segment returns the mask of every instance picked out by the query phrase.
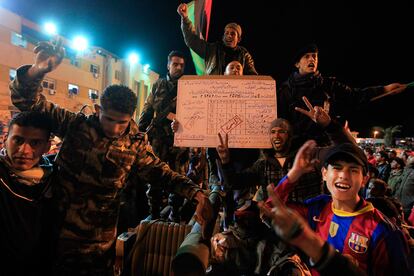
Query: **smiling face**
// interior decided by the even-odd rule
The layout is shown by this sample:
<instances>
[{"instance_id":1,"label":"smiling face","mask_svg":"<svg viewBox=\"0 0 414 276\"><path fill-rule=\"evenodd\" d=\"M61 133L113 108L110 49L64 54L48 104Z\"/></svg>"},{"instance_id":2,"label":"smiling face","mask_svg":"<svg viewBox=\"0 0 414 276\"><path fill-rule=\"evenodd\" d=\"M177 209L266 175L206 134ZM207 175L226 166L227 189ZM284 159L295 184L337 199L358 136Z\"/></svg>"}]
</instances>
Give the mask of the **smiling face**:
<instances>
[{"instance_id":1,"label":"smiling face","mask_svg":"<svg viewBox=\"0 0 414 276\"><path fill-rule=\"evenodd\" d=\"M289 133L287 129L281 126L277 126L270 129L270 138L273 148L277 154L286 152L289 142Z\"/></svg>"},{"instance_id":2,"label":"smiling face","mask_svg":"<svg viewBox=\"0 0 414 276\"><path fill-rule=\"evenodd\" d=\"M11 126L5 142L5 146L7 151L7 154L11 162L12 167L17 170L27 170L33 168L39 161L42 155L48 151L50 147L49 137L49 133L45 130L33 127L25 127L15 124Z\"/></svg>"},{"instance_id":3,"label":"smiling face","mask_svg":"<svg viewBox=\"0 0 414 276\"><path fill-rule=\"evenodd\" d=\"M364 174L362 166L353 161L342 161L341 160L329 162L328 166L322 168L322 172L323 180L326 181L327 187L331 194L335 208L349 212L353 212L360 199L358 193L361 187L367 182L369 177Z\"/></svg>"},{"instance_id":4,"label":"smiling face","mask_svg":"<svg viewBox=\"0 0 414 276\"><path fill-rule=\"evenodd\" d=\"M237 32L234 28L226 27L223 36L223 41L224 45L230 48L235 48L239 42L240 41L240 37L239 37Z\"/></svg>"},{"instance_id":5,"label":"smiling face","mask_svg":"<svg viewBox=\"0 0 414 276\"><path fill-rule=\"evenodd\" d=\"M300 59L295 65L299 72L299 74L304 75L316 72L318 67L318 53L315 52L313 53L310 52L303 55Z\"/></svg>"}]
</instances>

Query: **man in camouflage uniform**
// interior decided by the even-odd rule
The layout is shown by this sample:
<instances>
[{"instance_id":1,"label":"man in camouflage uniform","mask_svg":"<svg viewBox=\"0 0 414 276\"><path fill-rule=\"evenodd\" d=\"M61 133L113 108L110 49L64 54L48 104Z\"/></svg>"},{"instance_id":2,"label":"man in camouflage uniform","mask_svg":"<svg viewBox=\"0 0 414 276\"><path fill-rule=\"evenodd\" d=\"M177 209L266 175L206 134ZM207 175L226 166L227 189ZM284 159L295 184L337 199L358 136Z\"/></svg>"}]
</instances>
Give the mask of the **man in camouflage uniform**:
<instances>
[{"instance_id":1,"label":"man in camouflage uniform","mask_svg":"<svg viewBox=\"0 0 414 276\"><path fill-rule=\"evenodd\" d=\"M173 147L174 134L171 128L171 123L174 118L176 111L177 83L179 78L184 74L185 64L184 55L178 51L171 51L168 56L168 61L167 66L168 72L166 78L160 78L153 86L151 94L148 97L141 113L138 123L139 130L143 132L147 132L150 143L154 151L161 160L168 163L171 168L182 173L186 173L181 164L188 160L188 149ZM150 183L150 187L147 194L149 199L150 212L152 219L159 218L162 205L163 192ZM171 193L169 199L169 203L172 207L171 219L178 220L178 210L183 203L183 198Z\"/></svg>"},{"instance_id":2,"label":"man in camouflage uniform","mask_svg":"<svg viewBox=\"0 0 414 276\"><path fill-rule=\"evenodd\" d=\"M141 178L153 184L168 183L168 188L190 199L198 202L196 219L204 225L211 215L211 206L201 190L187 178L173 171L155 155L148 144L146 135L140 132L132 118L137 102L136 95L127 87L119 85L112 85L106 88L101 97L101 105L95 105L96 113L88 116L81 113L72 113L46 100L40 84L45 74L55 69L63 61L64 53L60 40L55 44L42 42L33 50L36 54L35 64L19 67L15 81L10 84L12 103L21 110L38 110L46 113L53 121L53 132L64 141L56 160L61 197L59 205L63 214L63 221L57 251L56 275L112 275L112 262L114 255L114 243L116 239L116 226L118 214L120 192L130 174L135 173Z\"/></svg>"}]
</instances>

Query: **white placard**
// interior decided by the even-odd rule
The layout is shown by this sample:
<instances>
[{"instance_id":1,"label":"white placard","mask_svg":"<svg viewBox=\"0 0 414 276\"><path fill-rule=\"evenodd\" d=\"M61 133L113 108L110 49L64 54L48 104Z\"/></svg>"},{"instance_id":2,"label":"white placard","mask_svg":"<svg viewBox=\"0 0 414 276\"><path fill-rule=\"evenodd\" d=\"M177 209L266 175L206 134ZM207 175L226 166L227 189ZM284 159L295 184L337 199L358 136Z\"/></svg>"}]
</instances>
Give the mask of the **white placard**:
<instances>
[{"instance_id":1,"label":"white placard","mask_svg":"<svg viewBox=\"0 0 414 276\"><path fill-rule=\"evenodd\" d=\"M268 76L182 76L178 82L176 118L179 123L179 128L174 137L174 145L178 147L216 147L219 141L218 133L229 134L229 148L270 148L269 133L269 125L276 117L276 85L275 80Z\"/></svg>"}]
</instances>

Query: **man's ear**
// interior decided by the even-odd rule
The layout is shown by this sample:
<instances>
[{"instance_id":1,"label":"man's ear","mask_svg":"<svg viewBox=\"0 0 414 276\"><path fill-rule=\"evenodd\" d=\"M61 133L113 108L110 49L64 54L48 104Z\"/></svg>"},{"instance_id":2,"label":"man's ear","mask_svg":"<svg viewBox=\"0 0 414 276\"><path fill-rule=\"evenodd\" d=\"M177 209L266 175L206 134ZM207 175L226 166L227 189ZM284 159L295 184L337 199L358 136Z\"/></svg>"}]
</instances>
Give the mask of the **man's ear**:
<instances>
[{"instance_id":1,"label":"man's ear","mask_svg":"<svg viewBox=\"0 0 414 276\"><path fill-rule=\"evenodd\" d=\"M94 104L94 108L97 115L99 116L100 113L102 108L101 107L100 105L96 104Z\"/></svg>"},{"instance_id":2,"label":"man's ear","mask_svg":"<svg viewBox=\"0 0 414 276\"><path fill-rule=\"evenodd\" d=\"M322 175L322 179L325 181L326 181L327 171L328 170L324 167L322 167L321 171Z\"/></svg>"},{"instance_id":3,"label":"man's ear","mask_svg":"<svg viewBox=\"0 0 414 276\"><path fill-rule=\"evenodd\" d=\"M14 126L15 125L13 125L9 127L7 131L7 133L6 131L3 135L3 147L6 148L8 143L8 137Z\"/></svg>"},{"instance_id":4,"label":"man's ear","mask_svg":"<svg viewBox=\"0 0 414 276\"><path fill-rule=\"evenodd\" d=\"M295 65L296 68L299 69L299 62L296 62Z\"/></svg>"},{"instance_id":5,"label":"man's ear","mask_svg":"<svg viewBox=\"0 0 414 276\"><path fill-rule=\"evenodd\" d=\"M6 148L8 143L8 132L4 135L3 140L3 147Z\"/></svg>"}]
</instances>

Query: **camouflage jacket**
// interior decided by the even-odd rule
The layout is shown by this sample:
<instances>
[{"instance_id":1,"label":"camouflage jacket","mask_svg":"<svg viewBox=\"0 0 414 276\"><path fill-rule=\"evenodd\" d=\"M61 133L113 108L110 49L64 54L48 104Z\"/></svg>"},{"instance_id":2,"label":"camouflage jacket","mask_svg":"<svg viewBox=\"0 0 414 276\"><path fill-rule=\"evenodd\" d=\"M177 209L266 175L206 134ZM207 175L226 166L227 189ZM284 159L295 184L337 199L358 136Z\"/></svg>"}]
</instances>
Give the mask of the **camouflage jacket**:
<instances>
[{"instance_id":1,"label":"camouflage jacket","mask_svg":"<svg viewBox=\"0 0 414 276\"><path fill-rule=\"evenodd\" d=\"M147 142L146 135L140 132L135 122L131 120L129 127L125 133L120 137L113 139L105 137L96 115L85 116L81 113L72 113L46 100L45 96L41 92L40 79L29 82L24 82L24 76L29 67L25 66L18 69L16 79L10 84L12 103L21 110L41 110L50 115L54 122L53 132L64 141L56 160L58 167L58 177L62 191L62 199L59 204L65 214L60 240L65 242L65 250L72 250L81 254L86 254L90 253L101 254L108 250L115 240L118 208L120 199L119 195L130 173L136 173L140 178L156 185L166 182L169 189L190 199L200 190L191 180L173 171L155 155Z\"/></svg>"},{"instance_id":2,"label":"camouflage jacket","mask_svg":"<svg viewBox=\"0 0 414 276\"><path fill-rule=\"evenodd\" d=\"M138 122L139 130L144 132L152 123L154 131L150 131L149 135L149 139L152 140L151 134L153 133L155 137L162 139L167 137L167 139L172 140L173 134L171 127L171 121L165 117L170 113L176 113L176 108L177 86L177 81L172 81L167 74L167 78L160 78L153 86L151 94L148 97L145 103Z\"/></svg>"}]
</instances>

